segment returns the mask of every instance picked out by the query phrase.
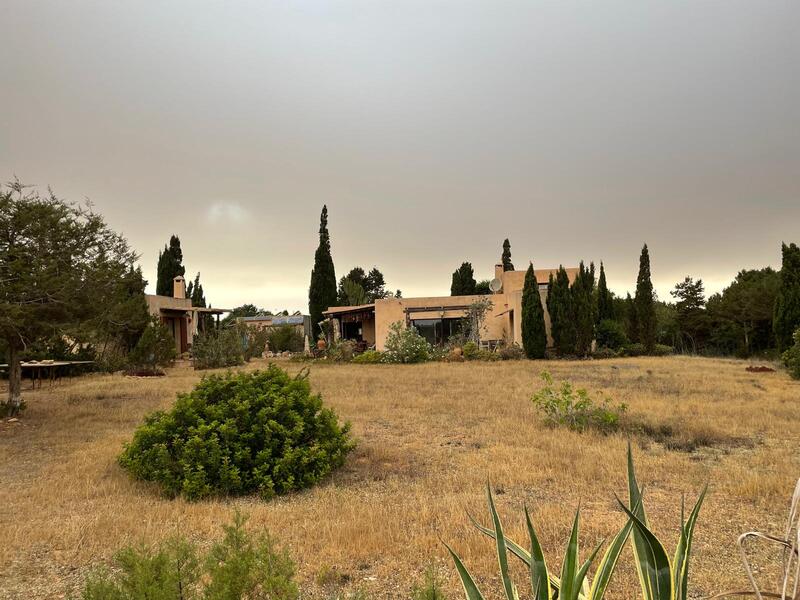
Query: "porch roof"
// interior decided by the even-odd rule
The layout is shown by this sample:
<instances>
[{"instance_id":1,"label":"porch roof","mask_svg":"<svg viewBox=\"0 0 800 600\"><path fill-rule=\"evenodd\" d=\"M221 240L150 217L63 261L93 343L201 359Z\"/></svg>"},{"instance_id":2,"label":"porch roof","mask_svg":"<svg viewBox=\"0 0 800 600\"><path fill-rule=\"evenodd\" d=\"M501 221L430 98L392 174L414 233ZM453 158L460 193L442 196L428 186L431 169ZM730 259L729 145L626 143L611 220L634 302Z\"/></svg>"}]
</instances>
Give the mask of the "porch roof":
<instances>
[{"instance_id":1,"label":"porch roof","mask_svg":"<svg viewBox=\"0 0 800 600\"><path fill-rule=\"evenodd\" d=\"M322 311L324 315L337 316L348 313L374 312L376 304L372 303L368 304L353 306L329 307L326 311Z\"/></svg>"}]
</instances>

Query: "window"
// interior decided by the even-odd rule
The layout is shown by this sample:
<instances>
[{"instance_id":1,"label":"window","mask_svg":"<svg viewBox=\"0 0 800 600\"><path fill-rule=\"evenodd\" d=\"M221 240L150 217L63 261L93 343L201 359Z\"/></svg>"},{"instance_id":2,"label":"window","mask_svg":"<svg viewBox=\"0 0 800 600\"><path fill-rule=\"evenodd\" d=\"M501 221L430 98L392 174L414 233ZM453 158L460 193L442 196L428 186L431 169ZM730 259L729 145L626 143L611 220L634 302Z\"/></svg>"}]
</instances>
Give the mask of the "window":
<instances>
[{"instance_id":1,"label":"window","mask_svg":"<svg viewBox=\"0 0 800 600\"><path fill-rule=\"evenodd\" d=\"M424 337L431 345L445 345L452 336L456 335L461 331L462 323L462 319L456 318L446 318L444 319L416 319L412 321L412 325L417 329L418 333Z\"/></svg>"}]
</instances>

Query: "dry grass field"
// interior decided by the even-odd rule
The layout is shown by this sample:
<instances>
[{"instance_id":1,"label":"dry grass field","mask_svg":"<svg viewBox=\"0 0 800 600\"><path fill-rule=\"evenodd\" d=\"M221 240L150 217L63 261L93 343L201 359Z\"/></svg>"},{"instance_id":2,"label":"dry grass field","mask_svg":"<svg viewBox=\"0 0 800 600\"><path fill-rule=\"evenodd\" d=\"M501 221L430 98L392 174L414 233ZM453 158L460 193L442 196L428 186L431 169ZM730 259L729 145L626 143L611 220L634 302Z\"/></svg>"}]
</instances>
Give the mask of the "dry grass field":
<instances>
[{"instance_id":1,"label":"dry grass field","mask_svg":"<svg viewBox=\"0 0 800 600\"><path fill-rule=\"evenodd\" d=\"M166 537L178 531L206 544L238 508L250 514L250 527L267 528L291 551L306 598L327 598L339 591L363 590L369 598L405 598L426 567L437 565L451 599L461 597L460 587L440 539L450 542L487 589L499 590L492 544L469 525L466 510L486 521L484 487L489 476L509 536L525 542L522 503L529 505L550 564L559 565L575 507L582 506L582 546L585 550L616 531L624 522L612 494L624 495L626 433L607 436L546 428L529 401L542 369L628 405L630 416L673 427L674 438L655 440L637 434L633 439L636 462L653 528L675 548L682 492L691 503L707 481L711 487L698 527L691 572L692 598L727 589L747 587L734 546L738 533L754 528L781 531L789 497L800 471L800 385L781 373L747 373L744 361L674 357L582 362L507 362L405 366L312 365L311 384L342 417L352 422L358 446L343 469L314 489L266 503L253 498L192 503L162 498L154 487L131 481L114 460L146 412L171 406L177 392L189 390L201 376L186 367L176 367L164 378L145 379L92 375L26 393L28 408L19 423L0 422L0 598L60 598L75 592L88 569L106 562L121 545ZM614 599L639 597L629 548L612 585ZM756 553L763 577L769 575L771 554ZM524 590L523 571L516 570L517 581ZM301 365L286 363L295 372Z\"/></svg>"}]
</instances>

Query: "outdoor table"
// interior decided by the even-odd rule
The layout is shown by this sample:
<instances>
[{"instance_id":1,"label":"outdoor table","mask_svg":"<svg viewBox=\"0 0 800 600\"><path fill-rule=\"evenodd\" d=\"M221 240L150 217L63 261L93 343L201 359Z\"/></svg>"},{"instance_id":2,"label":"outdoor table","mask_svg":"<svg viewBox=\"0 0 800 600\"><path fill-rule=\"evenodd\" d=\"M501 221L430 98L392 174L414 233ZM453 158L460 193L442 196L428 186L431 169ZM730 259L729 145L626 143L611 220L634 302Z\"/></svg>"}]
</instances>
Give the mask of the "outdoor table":
<instances>
[{"instance_id":1,"label":"outdoor table","mask_svg":"<svg viewBox=\"0 0 800 600\"><path fill-rule=\"evenodd\" d=\"M78 365L93 364L95 361L52 361L36 361L22 362L21 366L23 377L26 370L30 372L31 385L34 390L38 379L40 389L45 374L51 385L61 378L58 367L68 367ZM2 364L0 367L8 370L9 364Z\"/></svg>"}]
</instances>

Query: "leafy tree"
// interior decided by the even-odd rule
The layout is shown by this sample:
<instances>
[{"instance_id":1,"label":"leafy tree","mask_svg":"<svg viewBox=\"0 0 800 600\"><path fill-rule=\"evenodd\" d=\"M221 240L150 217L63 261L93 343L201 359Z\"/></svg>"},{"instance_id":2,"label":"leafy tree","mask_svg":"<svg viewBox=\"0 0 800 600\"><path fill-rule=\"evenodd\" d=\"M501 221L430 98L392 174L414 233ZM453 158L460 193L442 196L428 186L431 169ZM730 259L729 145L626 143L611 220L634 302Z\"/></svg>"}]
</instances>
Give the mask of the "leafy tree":
<instances>
[{"instance_id":1,"label":"leafy tree","mask_svg":"<svg viewBox=\"0 0 800 600\"><path fill-rule=\"evenodd\" d=\"M695 280L688 275L683 282L679 282L670 293L676 300L676 321L679 333L679 343L684 349L688 348L695 352L703 348L708 334L709 321L705 306L704 287L701 279Z\"/></svg>"},{"instance_id":2,"label":"leafy tree","mask_svg":"<svg viewBox=\"0 0 800 600\"><path fill-rule=\"evenodd\" d=\"M9 389L7 412L15 415L21 407L21 353L29 345L39 340L78 333L110 324L111 315L124 319L113 326L129 332L141 322L140 299L135 297L130 310L117 310L120 304L130 301L141 281L135 281L137 272L133 266L137 257L122 236L109 229L102 217L87 207L82 207L60 200L51 193L44 197L15 180L0 191L0 338L4 339L9 356Z\"/></svg>"},{"instance_id":3,"label":"leafy tree","mask_svg":"<svg viewBox=\"0 0 800 600\"><path fill-rule=\"evenodd\" d=\"M490 284L490 280L487 279L477 282L475 289L475 294L487 295L491 293Z\"/></svg>"},{"instance_id":4,"label":"leafy tree","mask_svg":"<svg viewBox=\"0 0 800 600\"><path fill-rule=\"evenodd\" d=\"M311 319L314 337L320 334L320 323L323 319L323 311L337 304L337 285L333 260L331 254L330 236L328 230L328 214L327 207L323 206L320 218L319 239L319 244L315 254L314 266L312 271L309 292L309 312Z\"/></svg>"},{"instance_id":5,"label":"leafy tree","mask_svg":"<svg viewBox=\"0 0 800 600\"><path fill-rule=\"evenodd\" d=\"M551 333L556 351L561 355L570 355L575 354L577 338L573 300L568 275L564 267L560 266L556 275L548 285L549 291L547 304L551 322Z\"/></svg>"},{"instance_id":6,"label":"leafy tree","mask_svg":"<svg viewBox=\"0 0 800 600\"><path fill-rule=\"evenodd\" d=\"M656 338L656 325L655 300L651 276L650 261L648 248L646 243L642 249L634 303L636 319L638 324L638 341L643 344L647 353L651 353L655 350Z\"/></svg>"},{"instance_id":7,"label":"leafy tree","mask_svg":"<svg viewBox=\"0 0 800 600\"><path fill-rule=\"evenodd\" d=\"M531 359L537 359L544 358L547 345L547 339L544 314L538 282L531 262L526 272L522 296L522 318L521 323L523 348L527 357Z\"/></svg>"},{"instance_id":8,"label":"leafy tree","mask_svg":"<svg viewBox=\"0 0 800 600\"><path fill-rule=\"evenodd\" d=\"M607 320L611 320L615 319L614 297L608 287L603 263L601 262L600 270L597 289L597 319L598 323Z\"/></svg>"},{"instance_id":9,"label":"leafy tree","mask_svg":"<svg viewBox=\"0 0 800 600\"><path fill-rule=\"evenodd\" d=\"M774 310L773 326L778 349L783 352L793 345L793 335L796 329L800 328L800 247L793 243L787 245L783 243L782 248L782 267L780 273L780 284Z\"/></svg>"},{"instance_id":10,"label":"leafy tree","mask_svg":"<svg viewBox=\"0 0 800 600\"><path fill-rule=\"evenodd\" d=\"M368 303L367 296L363 287L358 283L348 278L344 278L340 284L340 304L347 306L356 306L366 304Z\"/></svg>"},{"instance_id":11,"label":"leafy tree","mask_svg":"<svg viewBox=\"0 0 800 600\"><path fill-rule=\"evenodd\" d=\"M474 277L474 273L472 265L468 262L464 262L452 275L451 296L475 295L477 283Z\"/></svg>"},{"instance_id":12,"label":"leafy tree","mask_svg":"<svg viewBox=\"0 0 800 600\"><path fill-rule=\"evenodd\" d=\"M510 243L508 238L506 238L503 243L503 248L501 260L502 262L504 272L507 271L514 271L514 266L511 260L511 256Z\"/></svg>"},{"instance_id":13,"label":"leafy tree","mask_svg":"<svg viewBox=\"0 0 800 600\"><path fill-rule=\"evenodd\" d=\"M183 257L179 238L173 234L170 238L169 243L159 255L157 270L157 277L156 294L164 296L174 296L174 277L185 275L185 269L182 263Z\"/></svg>"},{"instance_id":14,"label":"leafy tree","mask_svg":"<svg viewBox=\"0 0 800 600\"><path fill-rule=\"evenodd\" d=\"M580 356L585 356L589 354L594 336L595 312L594 301L594 268L592 264L588 270L582 260L579 265L579 271L573 284L571 290L576 337L575 351Z\"/></svg>"},{"instance_id":15,"label":"leafy tree","mask_svg":"<svg viewBox=\"0 0 800 600\"><path fill-rule=\"evenodd\" d=\"M367 274L363 268L357 266L350 270L348 274L340 279L337 293L339 306L350 306L354 305L345 290L345 281L349 281L361 287L364 294L364 300L359 304L371 303L379 299L383 299L388 297L392 294L386 291L385 286L385 279L383 274L377 267L373 267Z\"/></svg>"},{"instance_id":16,"label":"leafy tree","mask_svg":"<svg viewBox=\"0 0 800 600\"><path fill-rule=\"evenodd\" d=\"M130 371L139 374L155 375L161 373L160 369L170 365L174 360L177 354L175 340L170 330L162 323L158 317L153 316L144 330L138 342L129 355Z\"/></svg>"}]
</instances>

